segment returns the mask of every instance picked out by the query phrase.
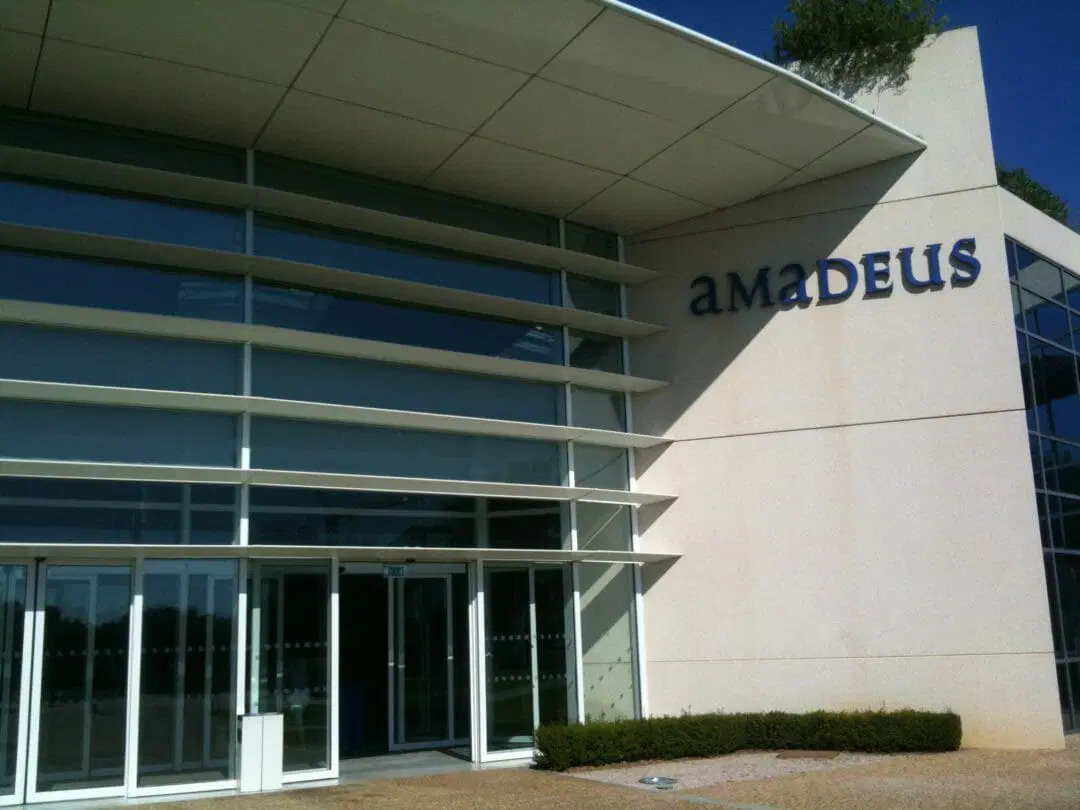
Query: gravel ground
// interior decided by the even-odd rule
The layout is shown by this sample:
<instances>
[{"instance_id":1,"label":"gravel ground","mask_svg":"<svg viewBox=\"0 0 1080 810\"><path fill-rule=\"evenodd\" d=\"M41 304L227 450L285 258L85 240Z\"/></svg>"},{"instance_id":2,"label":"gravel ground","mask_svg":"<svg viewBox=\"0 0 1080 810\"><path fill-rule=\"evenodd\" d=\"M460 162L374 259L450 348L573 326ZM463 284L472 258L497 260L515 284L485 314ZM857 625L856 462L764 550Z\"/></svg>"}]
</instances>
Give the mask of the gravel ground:
<instances>
[{"instance_id":1,"label":"gravel ground","mask_svg":"<svg viewBox=\"0 0 1080 810\"><path fill-rule=\"evenodd\" d=\"M638 782L644 776L663 776L679 780L672 790L691 790L724 783L766 779L880 763L898 757L877 755L841 753L831 759L779 759L776 752L749 752L708 759L679 760L601 769L576 770L571 772L576 777L645 790L654 793L666 793Z\"/></svg>"}]
</instances>

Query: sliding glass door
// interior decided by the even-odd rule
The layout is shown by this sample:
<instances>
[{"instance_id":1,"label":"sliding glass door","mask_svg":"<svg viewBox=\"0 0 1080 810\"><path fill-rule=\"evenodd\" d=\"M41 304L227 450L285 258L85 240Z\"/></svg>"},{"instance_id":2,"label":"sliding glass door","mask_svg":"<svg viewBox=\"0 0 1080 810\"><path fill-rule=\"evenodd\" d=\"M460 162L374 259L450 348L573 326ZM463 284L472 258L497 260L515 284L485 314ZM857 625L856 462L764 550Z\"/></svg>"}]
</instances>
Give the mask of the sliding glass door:
<instances>
[{"instance_id":1,"label":"sliding glass door","mask_svg":"<svg viewBox=\"0 0 1080 810\"><path fill-rule=\"evenodd\" d=\"M532 749L534 728L543 723L569 722L575 715L573 593L569 566L492 566L484 566L484 665L486 754L499 756Z\"/></svg>"},{"instance_id":2,"label":"sliding glass door","mask_svg":"<svg viewBox=\"0 0 1080 810\"><path fill-rule=\"evenodd\" d=\"M39 595L35 634L41 639L36 665L34 710L31 714L31 751L29 797L84 798L123 795L128 713L128 685L132 575L131 565L52 564L39 567Z\"/></svg>"}]
</instances>

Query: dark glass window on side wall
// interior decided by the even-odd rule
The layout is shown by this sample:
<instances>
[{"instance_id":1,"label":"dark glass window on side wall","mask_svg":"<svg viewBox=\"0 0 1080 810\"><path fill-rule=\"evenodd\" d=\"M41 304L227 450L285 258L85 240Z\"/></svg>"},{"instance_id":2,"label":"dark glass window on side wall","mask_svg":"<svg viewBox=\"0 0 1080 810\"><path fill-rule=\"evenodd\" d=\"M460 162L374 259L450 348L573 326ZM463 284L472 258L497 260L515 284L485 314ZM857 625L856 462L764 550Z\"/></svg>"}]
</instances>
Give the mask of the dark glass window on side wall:
<instances>
[{"instance_id":1,"label":"dark glass window on side wall","mask_svg":"<svg viewBox=\"0 0 1080 810\"><path fill-rule=\"evenodd\" d=\"M616 317L621 316L621 297L619 285L613 282L568 273L566 278L567 292L566 306L578 309Z\"/></svg>"},{"instance_id":2,"label":"dark glass window on side wall","mask_svg":"<svg viewBox=\"0 0 1080 810\"><path fill-rule=\"evenodd\" d=\"M0 250L0 297L64 305L236 322L243 321L243 279L223 276L202 275L139 265L116 263L28 252Z\"/></svg>"},{"instance_id":3,"label":"dark glass window on side wall","mask_svg":"<svg viewBox=\"0 0 1080 810\"><path fill-rule=\"evenodd\" d=\"M559 273L505 262L501 263L485 259L342 230L311 226L291 221L259 217L255 223L254 246L256 254L354 271L361 273L540 303L557 305L559 301Z\"/></svg>"},{"instance_id":4,"label":"dark glass window on side wall","mask_svg":"<svg viewBox=\"0 0 1080 810\"><path fill-rule=\"evenodd\" d=\"M565 247L571 250L617 261L619 259L618 238L616 234L592 228L574 222L566 222L564 226Z\"/></svg>"},{"instance_id":5,"label":"dark glass window on side wall","mask_svg":"<svg viewBox=\"0 0 1080 810\"><path fill-rule=\"evenodd\" d=\"M482 418L555 424L564 424L563 388L559 385L436 370L376 361L255 348L252 354L252 387L255 396Z\"/></svg>"},{"instance_id":6,"label":"dark glass window on side wall","mask_svg":"<svg viewBox=\"0 0 1080 810\"><path fill-rule=\"evenodd\" d=\"M355 174L271 155L256 154L255 184L400 215L547 245L558 245L558 221L552 218L373 177Z\"/></svg>"},{"instance_id":7,"label":"dark glass window on side wall","mask_svg":"<svg viewBox=\"0 0 1080 810\"><path fill-rule=\"evenodd\" d=\"M0 221L15 224L58 229L227 251L244 251L244 215L242 211L168 202L157 199L110 193L75 186L35 183L0 177Z\"/></svg>"},{"instance_id":8,"label":"dark glass window on side wall","mask_svg":"<svg viewBox=\"0 0 1080 810\"><path fill-rule=\"evenodd\" d=\"M195 140L163 135L132 129L5 109L0 109L0 143L17 147L239 182L245 181L246 165L246 150Z\"/></svg>"},{"instance_id":9,"label":"dark glass window on side wall","mask_svg":"<svg viewBox=\"0 0 1080 810\"><path fill-rule=\"evenodd\" d=\"M562 360L562 335L559 327L485 318L453 312L410 307L357 296L257 283L254 289L254 323L379 341L537 362L560 364Z\"/></svg>"},{"instance_id":10,"label":"dark glass window on side wall","mask_svg":"<svg viewBox=\"0 0 1080 810\"><path fill-rule=\"evenodd\" d=\"M1076 440L1080 439L1080 392L1074 355L1064 349L1037 339L1029 339L1029 347L1033 397L1039 431L1045 434Z\"/></svg>"},{"instance_id":11,"label":"dark glass window on side wall","mask_svg":"<svg viewBox=\"0 0 1080 810\"><path fill-rule=\"evenodd\" d=\"M230 544L234 542L238 488L228 485L0 477L0 543L159 544Z\"/></svg>"},{"instance_id":12,"label":"dark glass window on side wall","mask_svg":"<svg viewBox=\"0 0 1080 810\"><path fill-rule=\"evenodd\" d=\"M409 430L255 417L251 425L252 466L256 468L399 477L557 485L563 482L563 445L554 442Z\"/></svg>"}]
</instances>

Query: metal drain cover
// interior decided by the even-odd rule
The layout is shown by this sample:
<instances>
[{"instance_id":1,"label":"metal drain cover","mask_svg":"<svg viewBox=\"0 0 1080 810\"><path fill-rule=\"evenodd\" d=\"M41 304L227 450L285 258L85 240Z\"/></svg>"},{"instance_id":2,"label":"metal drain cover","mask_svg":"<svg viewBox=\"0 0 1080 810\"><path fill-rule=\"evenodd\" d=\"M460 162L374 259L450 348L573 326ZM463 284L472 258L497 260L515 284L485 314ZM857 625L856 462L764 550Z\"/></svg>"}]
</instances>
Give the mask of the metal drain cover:
<instances>
[{"instance_id":1,"label":"metal drain cover","mask_svg":"<svg viewBox=\"0 0 1080 810\"><path fill-rule=\"evenodd\" d=\"M640 783L662 790L671 790L678 781L674 778L659 776L648 776L639 780Z\"/></svg>"}]
</instances>

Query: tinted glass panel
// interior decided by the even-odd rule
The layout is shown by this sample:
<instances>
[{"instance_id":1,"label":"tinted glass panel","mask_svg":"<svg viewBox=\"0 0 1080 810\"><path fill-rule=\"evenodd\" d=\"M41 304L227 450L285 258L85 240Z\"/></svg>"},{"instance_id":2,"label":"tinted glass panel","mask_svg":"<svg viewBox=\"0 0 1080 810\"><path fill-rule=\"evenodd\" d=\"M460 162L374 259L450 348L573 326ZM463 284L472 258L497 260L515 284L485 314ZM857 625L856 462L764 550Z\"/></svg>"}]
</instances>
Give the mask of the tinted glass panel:
<instances>
[{"instance_id":1,"label":"tinted glass panel","mask_svg":"<svg viewBox=\"0 0 1080 810\"><path fill-rule=\"evenodd\" d=\"M1049 598L1049 610L1053 642L1056 655L1060 657L1064 656L1061 633L1061 627L1054 561L1055 554L1050 553L1044 553L1044 567Z\"/></svg>"},{"instance_id":2,"label":"tinted glass panel","mask_svg":"<svg viewBox=\"0 0 1080 810\"><path fill-rule=\"evenodd\" d=\"M583 562L579 567L579 585L581 596L581 636L585 714L587 719L599 721L635 718L637 711L635 672L635 651L633 606L635 595L632 566L626 565L603 565Z\"/></svg>"},{"instance_id":3,"label":"tinted glass panel","mask_svg":"<svg viewBox=\"0 0 1080 810\"><path fill-rule=\"evenodd\" d=\"M574 443L574 456L575 486L581 487L616 490L629 490L629 478L627 453L626 449L594 446Z\"/></svg>"},{"instance_id":4,"label":"tinted glass panel","mask_svg":"<svg viewBox=\"0 0 1080 810\"><path fill-rule=\"evenodd\" d=\"M1054 441L1042 440L1042 455L1047 489L1055 490L1074 495L1080 496L1080 448L1072 445Z\"/></svg>"},{"instance_id":5,"label":"tinted glass panel","mask_svg":"<svg viewBox=\"0 0 1080 810\"><path fill-rule=\"evenodd\" d=\"M591 228L576 223L566 222L564 228L565 248L572 250L618 261L618 238L616 234Z\"/></svg>"},{"instance_id":6,"label":"tinted glass panel","mask_svg":"<svg viewBox=\"0 0 1080 810\"><path fill-rule=\"evenodd\" d=\"M243 212L182 205L142 198L96 192L76 187L35 184L0 178L0 221L19 224L194 246L227 251L242 251L244 247L244 217Z\"/></svg>"},{"instance_id":7,"label":"tinted glass panel","mask_svg":"<svg viewBox=\"0 0 1080 810\"><path fill-rule=\"evenodd\" d=\"M574 386L571 390L571 409L573 422L575 426L623 432L626 430L625 407L625 393L585 388Z\"/></svg>"},{"instance_id":8,"label":"tinted glass panel","mask_svg":"<svg viewBox=\"0 0 1080 810\"><path fill-rule=\"evenodd\" d=\"M273 286L259 283L254 286L254 323L343 336L499 357L548 363L562 363L561 330L557 327L498 320L443 311L427 310L342 294Z\"/></svg>"},{"instance_id":9,"label":"tinted glass panel","mask_svg":"<svg viewBox=\"0 0 1080 810\"><path fill-rule=\"evenodd\" d=\"M631 551L632 535L630 507L624 506L578 501L575 506L576 510L578 548L584 550L600 549L604 550Z\"/></svg>"},{"instance_id":10,"label":"tinted glass panel","mask_svg":"<svg viewBox=\"0 0 1080 810\"><path fill-rule=\"evenodd\" d=\"M1015 243L1010 239L1006 239L1006 249L1008 272L1009 276L1016 276L1017 272L1015 249Z\"/></svg>"},{"instance_id":11,"label":"tinted glass panel","mask_svg":"<svg viewBox=\"0 0 1080 810\"><path fill-rule=\"evenodd\" d=\"M185 484L66 479L0 478L0 541L26 543L190 544L230 544L234 540L236 520L235 507L239 488L223 485Z\"/></svg>"},{"instance_id":12,"label":"tinted glass panel","mask_svg":"<svg viewBox=\"0 0 1080 810\"><path fill-rule=\"evenodd\" d=\"M367 176L350 174L319 166L257 153L255 175L258 184L402 215L543 244L558 245L558 223L555 219Z\"/></svg>"},{"instance_id":13,"label":"tinted glass panel","mask_svg":"<svg viewBox=\"0 0 1080 810\"><path fill-rule=\"evenodd\" d=\"M557 424L563 423L562 386L501 378L462 374L365 360L259 349L253 351L253 393L257 396L496 419Z\"/></svg>"},{"instance_id":14,"label":"tinted glass panel","mask_svg":"<svg viewBox=\"0 0 1080 810\"><path fill-rule=\"evenodd\" d=\"M2 109L0 113L0 142L20 147L183 173L243 182L245 178L246 155L243 149L227 147L194 140L152 134L140 131Z\"/></svg>"},{"instance_id":15,"label":"tinted glass panel","mask_svg":"<svg viewBox=\"0 0 1080 810\"><path fill-rule=\"evenodd\" d=\"M1023 307L1021 303L1020 289L1015 285L1010 285L1013 303L1014 322L1017 328L1021 329L1025 328L1023 313Z\"/></svg>"},{"instance_id":16,"label":"tinted glass panel","mask_svg":"<svg viewBox=\"0 0 1080 810\"><path fill-rule=\"evenodd\" d=\"M206 276L139 266L12 251L0 251L0 297L57 304L240 322L243 318L243 280L236 278Z\"/></svg>"},{"instance_id":17,"label":"tinted glass panel","mask_svg":"<svg viewBox=\"0 0 1080 810\"><path fill-rule=\"evenodd\" d=\"M1029 341L1034 399L1040 432L1065 438L1080 439L1080 394L1073 354L1063 349L1035 339Z\"/></svg>"},{"instance_id":18,"label":"tinted glass panel","mask_svg":"<svg viewBox=\"0 0 1080 810\"><path fill-rule=\"evenodd\" d=\"M1027 292L1021 290L1021 303L1025 310L1026 329L1033 333L1071 348L1069 319L1065 308Z\"/></svg>"},{"instance_id":19,"label":"tinted glass panel","mask_svg":"<svg viewBox=\"0 0 1080 810\"><path fill-rule=\"evenodd\" d=\"M538 511L532 508L534 504L526 502L519 511L492 516L488 523L488 534L489 546L493 548L534 549L554 549L569 548L569 539L563 532L560 507L556 504L548 510Z\"/></svg>"},{"instance_id":20,"label":"tinted glass panel","mask_svg":"<svg viewBox=\"0 0 1080 810\"><path fill-rule=\"evenodd\" d=\"M133 408L16 401L0 401L0 455L7 458L204 466L234 466L236 457L236 417L232 415L143 408Z\"/></svg>"},{"instance_id":21,"label":"tinted glass panel","mask_svg":"<svg viewBox=\"0 0 1080 810\"><path fill-rule=\"evenodd\" d=\"M1080 555L1056 554L1055 560L1062 617L1062 631L1065 656L1080 656Z\"/></svg>"},{"instance_id":22,"label":"tinted glass panel","mask_svg":"<svg viewBox=\"0 0 1080 810\"><path fill-rule=\"evenodd\" d=\"M1063 274L1063 279L1067 304L1073 309L1080 310L1080 277L1066 269Z\"/></svg>"},{"instance_id":23,"label":"tinted glass panel","mask_svg":"<svg viewBox=\"0 0 1080 810\"><path fill-rule=\"evenodd\" d=\"M1056 498L1052 497L1049 499L1051 506L1051 517L1053 522L1054 538L1054 546L1070 550L1080 550L1080 500L1069 498Z\"/></svg>"},{"instance_id":24,"label":"tinted glass panel","mask_svg":"<svg viewBox=\"0 0 1080 810\"><path fill-rule=\"evenodd\" d=\"M559 274L516 265L495 263L478 258L365 236L345 231L310 227L297 223L263 218L255 222L255 252L259 254L350 270L362 273L547 304L559 304Z\"/></svg>"},{"instance_id":25,"label":"tinted glass panel","mask_svg":"<svg viewBox=\"0 0 1080 810\"><path fill-rule=\"evenodd\" d=\"M568 297L565 306L618 317L621 313L619 285L615 283L569 273L566 280Z\"/></svg>"},{"instance_id":26,"label":"tinted glass panel","mask_svg":"<svg viewBox=\"0 0 1080 810\"><path fill-rule=\"evenodd\" d=\"M231 394L240 393L241 350L239 346L196 341L176 340L69 329L58 329L16 324L0 324L0 377L6 378L108 386Z\"/></svg>"},{"instance_id":27,"label":"tinted glass panel","mask_svg":"<svg viewBox=\"0 0 1080 810\"><path fill-rule=\"evenodd\" d=\"M623 373L622 340L617 337L569 330L570 354L570 365L578 368L591 369L615 373Z\"/></svg>"},{"instance_id":28,"label":"tinted glass panel","mask_svg":"<svg viewBox=\"0 0 1080 810\"><path fill-rule=\"evenodd\" d=\"M1019 283L1025 288L1046 298L1061 299L1063 291L1060 271L1057 266L1042 259L1029 251L1021 245L1016 246Z\"/></svg>"},{"instance_id":29,"label":"tinted glass panel","mask_svg":"<svg viewBox=\"0 0 1080 810\"><path fill-rule=\"evenodd\" d=\"M363 426L257 418L252 419L252 465L257 468L408 477L557 485L562 483L561 445L552 442L378 428Z\"/></svg>"}]
</instances>

